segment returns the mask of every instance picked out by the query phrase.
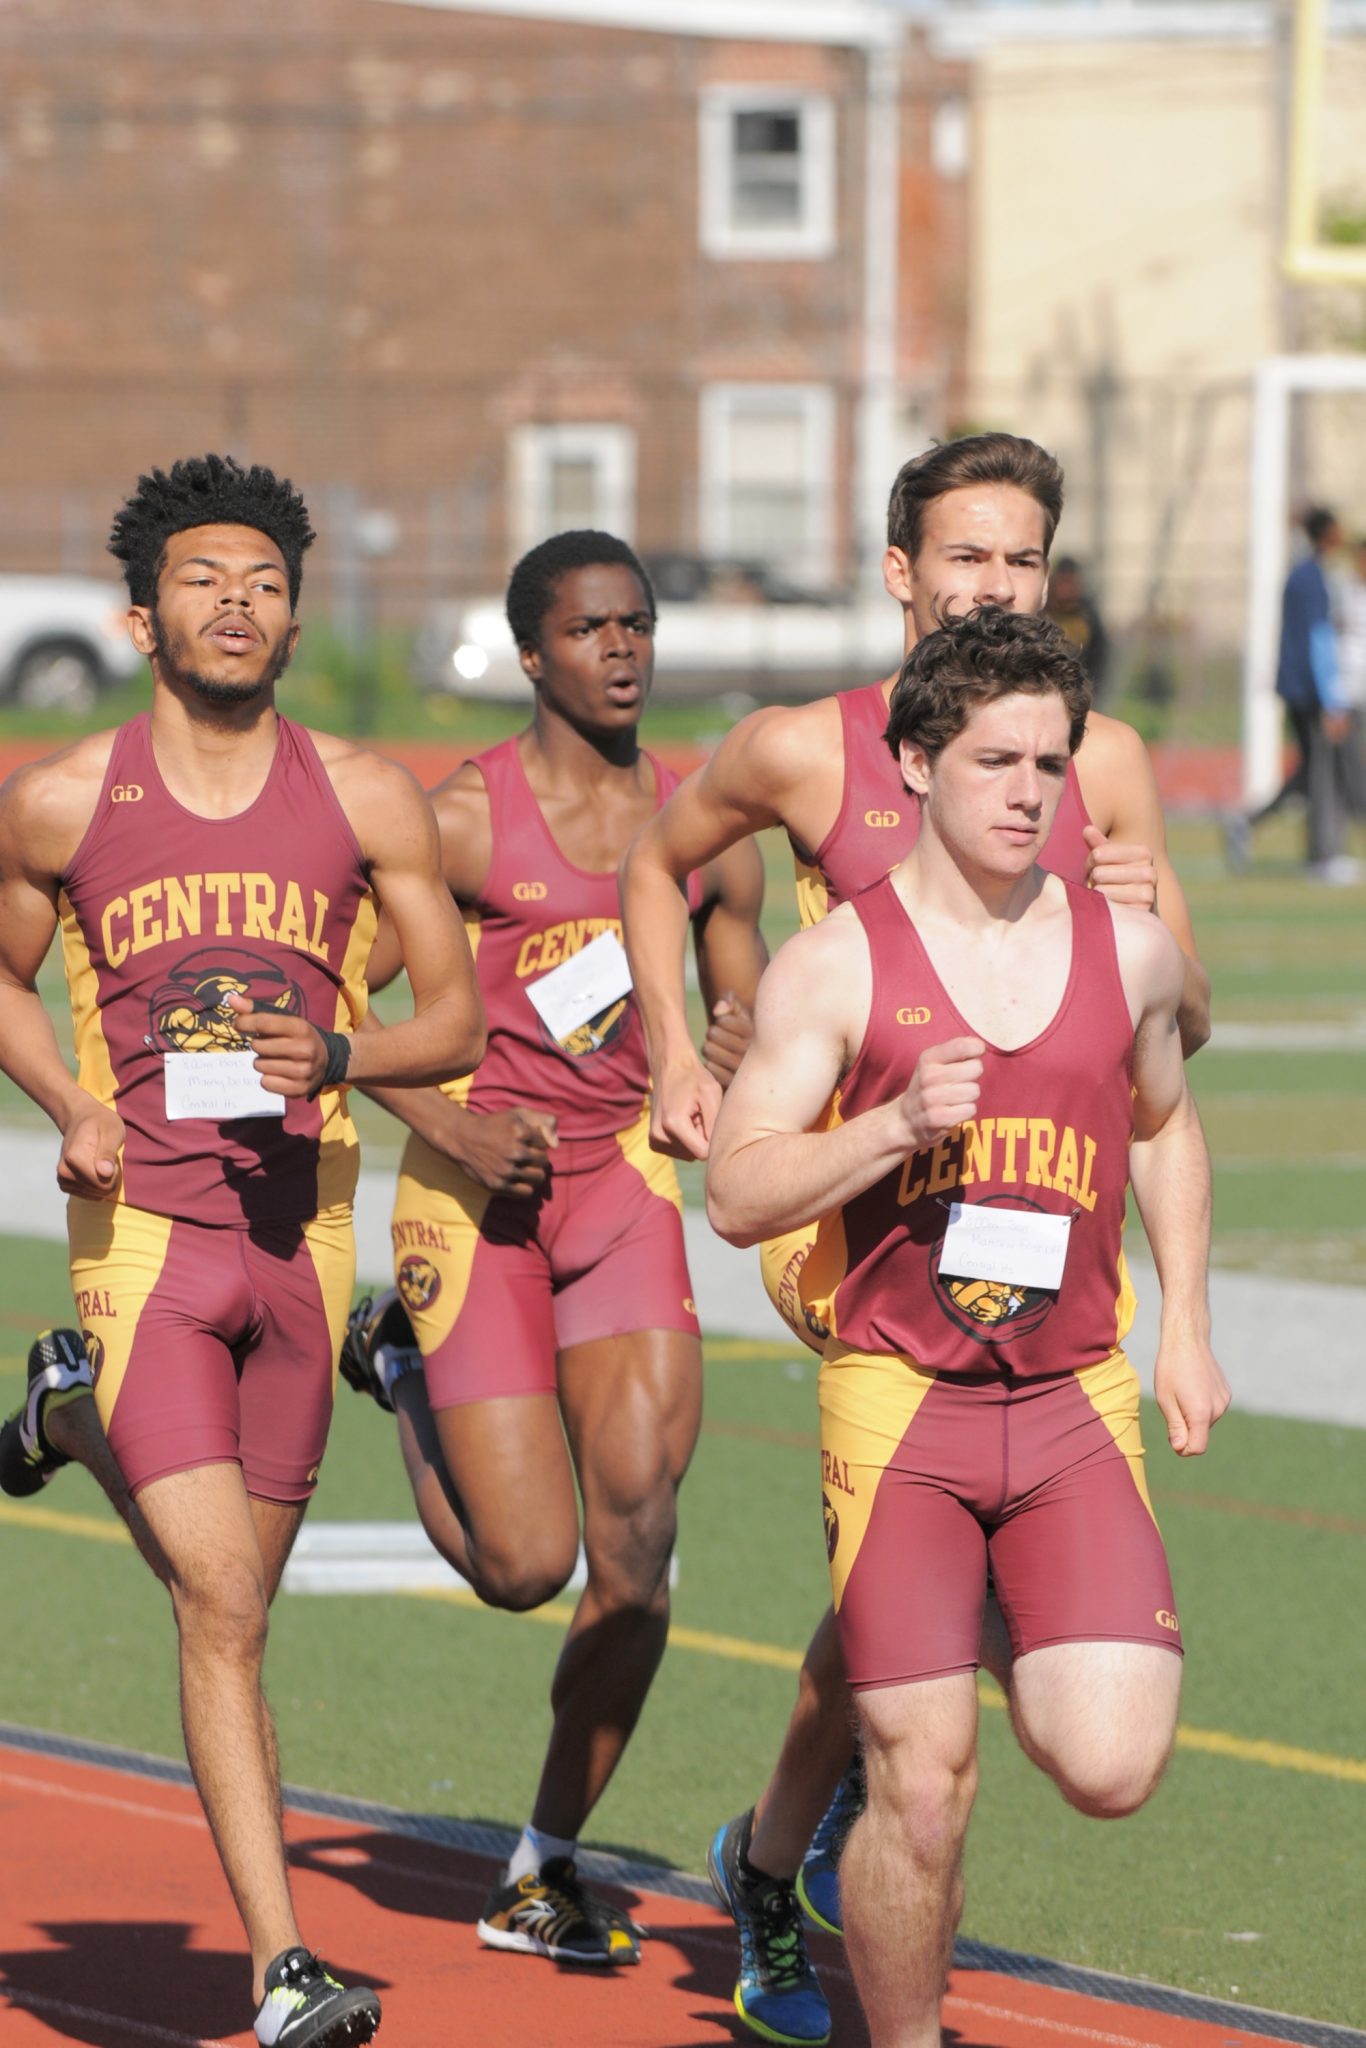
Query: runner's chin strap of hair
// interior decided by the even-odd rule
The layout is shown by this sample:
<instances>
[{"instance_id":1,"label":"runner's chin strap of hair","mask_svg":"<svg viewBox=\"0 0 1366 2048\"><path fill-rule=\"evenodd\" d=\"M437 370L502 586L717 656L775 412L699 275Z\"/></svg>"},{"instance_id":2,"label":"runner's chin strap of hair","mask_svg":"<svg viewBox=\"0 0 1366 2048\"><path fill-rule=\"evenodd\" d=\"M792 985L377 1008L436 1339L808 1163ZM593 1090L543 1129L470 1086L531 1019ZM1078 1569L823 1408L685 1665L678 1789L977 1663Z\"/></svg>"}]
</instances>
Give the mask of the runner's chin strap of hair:
<instances>
[{"instance_id":1,"label":"runner's chin strap of hair","mask_svg":"<svg viewBox=\"0 0 1366 2048\"><path fill-rule=\"evenodd\" d=\"M313 1025L323 1043L326 1055L324 1071L316 1086L309 1093L307 1099L312 1102L324 1089L340 1086L346 1080L351 1050L351 1039L348 1034L326 1030L322 1027Z\"/></svg>"}]
</instances>

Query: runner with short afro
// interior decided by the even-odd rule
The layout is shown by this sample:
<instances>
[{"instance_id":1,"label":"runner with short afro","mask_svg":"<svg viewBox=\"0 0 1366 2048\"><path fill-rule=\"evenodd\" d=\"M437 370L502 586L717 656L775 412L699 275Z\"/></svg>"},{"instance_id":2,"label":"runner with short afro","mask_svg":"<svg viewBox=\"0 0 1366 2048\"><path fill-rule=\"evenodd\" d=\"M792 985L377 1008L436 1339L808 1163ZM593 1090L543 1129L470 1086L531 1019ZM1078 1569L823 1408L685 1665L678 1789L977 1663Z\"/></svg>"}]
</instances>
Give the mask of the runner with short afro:
<instances>
[{"instance_id":1,"label":"runner with short afro","mask_svg":"<svg viewBox=\"0 0 1366 2048\"><path fill-rule=\"evenodd\" d=\"M304 553L315 538L304 501L291 483L261 464L245 469L231 457L212 454L176 461L168 473L155 468L140 477L136 490L115 515L108 550L122 562L132 604L155 609L157 579L165 559L165 546L171 535L194 527L217 524L244 526L265 533L279 548L286 564L292 610L297 610Z\"/></svg>"}]
</instances>

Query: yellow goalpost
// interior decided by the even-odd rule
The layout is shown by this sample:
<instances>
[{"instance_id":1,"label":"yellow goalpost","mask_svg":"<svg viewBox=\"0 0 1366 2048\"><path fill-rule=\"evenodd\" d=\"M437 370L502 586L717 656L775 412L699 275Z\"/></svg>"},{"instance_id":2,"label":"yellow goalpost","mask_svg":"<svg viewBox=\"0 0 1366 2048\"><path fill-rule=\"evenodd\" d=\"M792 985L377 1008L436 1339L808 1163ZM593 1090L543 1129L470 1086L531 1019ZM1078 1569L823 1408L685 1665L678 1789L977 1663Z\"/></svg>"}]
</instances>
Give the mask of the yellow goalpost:
<instances>
[{"instance_id":1,"label":"yellow goalpost","mask_svg":"<svg viewBox=\"0 0 1366 2048\"><path fill-rule=\"evenodd\" d=\"M1366 285L1366 245L1326 243L1321 232L1322 143L1328 36L1329 0L1296 0L1291 113L1283 269L1291 281L1307 283L1342 283Z\"/></svg>"}]
</instances>

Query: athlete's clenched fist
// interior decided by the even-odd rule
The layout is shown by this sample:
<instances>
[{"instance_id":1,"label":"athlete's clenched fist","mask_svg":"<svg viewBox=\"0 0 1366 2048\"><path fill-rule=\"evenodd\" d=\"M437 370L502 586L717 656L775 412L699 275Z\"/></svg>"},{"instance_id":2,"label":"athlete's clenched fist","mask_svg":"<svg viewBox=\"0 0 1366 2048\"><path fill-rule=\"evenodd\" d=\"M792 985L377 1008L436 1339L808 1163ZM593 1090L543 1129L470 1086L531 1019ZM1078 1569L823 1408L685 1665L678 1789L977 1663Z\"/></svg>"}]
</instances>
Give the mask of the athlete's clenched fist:
<instances>
[{"instance_id":1,"label":"athlete's clenched fist","mask_svg":"<svg viewBox=\"0 0 1366 2048\"><path fill-rule=\"evenodd\" d=\"M986 1045L978 1038L964 1035L923 1051L899 1105L913 1151L929 1148L976 1113Z\"/></svg>"}]
</instances>

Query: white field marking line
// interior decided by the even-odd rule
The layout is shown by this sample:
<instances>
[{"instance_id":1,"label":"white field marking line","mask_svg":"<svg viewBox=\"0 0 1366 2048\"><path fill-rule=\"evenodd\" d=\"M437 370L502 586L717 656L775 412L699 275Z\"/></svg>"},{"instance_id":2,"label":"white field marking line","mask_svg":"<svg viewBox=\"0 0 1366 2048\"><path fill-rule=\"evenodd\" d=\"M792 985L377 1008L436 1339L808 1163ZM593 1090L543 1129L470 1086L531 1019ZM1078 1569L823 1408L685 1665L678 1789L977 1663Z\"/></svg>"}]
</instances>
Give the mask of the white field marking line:
<instances>
[{"instance_id":1,"label":"white field marking line","mask_svg":"<svg viewBox=\"0 0 1366 2048\"><path fill-rule=\"evenodd\" d=\"M1096 2043L1111 2044L1111 2048L1162 2048L1162 2043L1149 2039L1139 2039L1131 2035L1120 2036L1093 2028L1063 2022L1050 2017L1028 2015L1006 2008L1000 2008L948 1992L943 2002L946 2007L956 2007L963 2011L994 2019L1007 2020L1013 2024L1040 2029L1053 2038L1063 2036Z\"/></svg>"},{"instance_id":2,"label":"white field marking line","mask_svg":"<svg viewBox=\"0 0 1366 2048\"><path fill-rule=\"evenodd\" d=\"M126 1800L110 1795L81 1790L52 1782L37 1780L10 1771L0 1771L0 1784L8 1784L24 1790L65 1798L76 1803L106 1808L141 1818L149 1818L183 1826L207 1831L207 1823L202 1814L184 1814L146 1804Z\"/></svg>"},{"instance_id":3,"label":"white field marking line","mask_svg":"<svg viewBox=\"0 0 1366 2048\"><path fill-rule=\"evenodd\" d=\"M12 2006L50 2013L63 2020L95 2021L123 2032L136 2034L150 2040L172 2044L172 2048L232 2048L228 2042L203 2039L99 2009L85 2007L41 1995L4 1988L4 1995Z\"/></svg>"}]
</instances>

